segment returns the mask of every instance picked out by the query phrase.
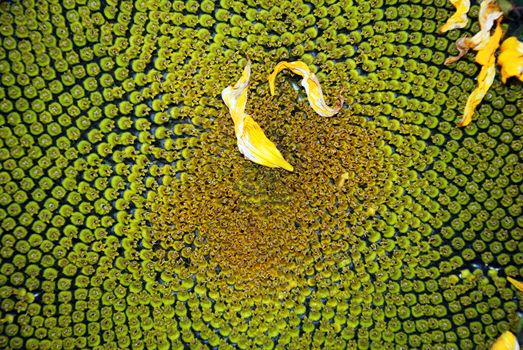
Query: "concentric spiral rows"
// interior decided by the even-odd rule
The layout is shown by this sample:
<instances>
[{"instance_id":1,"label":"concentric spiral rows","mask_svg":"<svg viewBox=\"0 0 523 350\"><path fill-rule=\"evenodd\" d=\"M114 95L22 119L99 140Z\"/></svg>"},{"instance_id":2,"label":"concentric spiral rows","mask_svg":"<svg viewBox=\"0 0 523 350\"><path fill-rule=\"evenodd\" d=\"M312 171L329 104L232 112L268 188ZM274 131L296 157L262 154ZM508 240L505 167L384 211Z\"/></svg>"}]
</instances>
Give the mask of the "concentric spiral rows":
<instances>
[{"instance_id":1,"label":"concentric spiral rows","mask_svg":"<svg viewBox=\"0 0 523 350\"><path fill-rule=\"evenodd\" d=\"M521 279L523 262L522 244L523 102L521 84L496 81L479 108L474 123L463 129L455 127L468 95L474 88L478 67L470 57L448 67L441 66L445 58L456 53L453 43L464 31L440 35L435 31L452 14L452 6L444 0L300 1L210 1L25 0L0 2L0 255L0 348L24 349L123 348L228 348L334 349L355 348L484 349L503 331L515 328L523 297L506 283L506 275ZM238 151L231 118L218 93L238 79L248 57L253 62L247 109L295 169L293 173L266 168L245 160ZM270 97L267 76L279 61L302 60L317 74L329 103L341 92L346 104L334 118L322 118L312 111L296 76L283 72L278 75L276 96ZM345 171L350 177L340 189L336 184ZM478 6L473 4L470 17L477 16ZM465 30L476 31L474 23Z\"/></svg>"}]
</instances>

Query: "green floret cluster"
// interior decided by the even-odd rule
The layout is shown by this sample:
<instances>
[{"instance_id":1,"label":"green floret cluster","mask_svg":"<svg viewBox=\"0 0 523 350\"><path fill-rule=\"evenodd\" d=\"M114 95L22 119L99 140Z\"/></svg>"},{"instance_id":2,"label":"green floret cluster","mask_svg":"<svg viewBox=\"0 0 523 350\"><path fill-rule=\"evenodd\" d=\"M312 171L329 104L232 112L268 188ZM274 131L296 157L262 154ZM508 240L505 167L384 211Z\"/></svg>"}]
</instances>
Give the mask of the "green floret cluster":
<instances>
[{"instance_id":1,"label":"green floret cluster","mask_svg":"<svg viewBox=\"0 0 523 350\"><path fill-rule=\"evenodd\" d=\"M337 349L486 349L504 330L515 330L523 298L504 278L523 279L523 139L523 90L521 84L495 81L478 110L475 122L462 130L455 125L474 86L478 67L469 56L452 66L441 66L446 57L457 53L453 43L465 31L475 33L474 25L441 35L436 31L454 11L446 0L243 0L200 1L138 0L0 1L0 348L21 349L127 348L140 349L305 349L314 348ZM262 167L243 158L237 148L233 124L219 91L237 81L248 57L253 65L247 109L294 168L294 173ZM279 61L304 61L317 76L330 106L341 92L346 104L334 118L322 118L312 110L297 77L284 71L277 76L278 94L270 96L266 77ZM472 5L470 17L477 16L479 5ZM343 186L336 185L346 172Z\"/></svg>"}]
</instances>

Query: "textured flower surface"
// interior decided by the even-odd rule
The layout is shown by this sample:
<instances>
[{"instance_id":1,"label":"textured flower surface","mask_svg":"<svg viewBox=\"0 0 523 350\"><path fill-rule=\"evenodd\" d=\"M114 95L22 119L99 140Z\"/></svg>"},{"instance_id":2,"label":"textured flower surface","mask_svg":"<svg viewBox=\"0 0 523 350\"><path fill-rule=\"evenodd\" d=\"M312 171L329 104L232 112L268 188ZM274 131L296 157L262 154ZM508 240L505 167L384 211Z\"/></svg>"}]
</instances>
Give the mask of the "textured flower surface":
<instances>
[{"instance_id":1,"label":"textured flower surface","mask_svg":"<svg viewBox=\"0 0 523 350\"><path fill-rule=\"evenodd\" d=\"M495 78L466 129L456 126L482 67L470 55L446 67L445 58L458 53L453 44L460 36L473 36L481 29L477 21L482 5L472 1L469 12L470 24L460 30L437 33L456 9L448 0L399 1L395 0L134 0L19 0L0 3L0 349L488 349L505 331L516 333L523 296L506 278L523 281L523 92L520 80ZM293 172L261 166L240 156L235 127L247 112L294 166ZM312 109L300 77L286 70L276 76L277 93L272 96L266 77L282 62L302 61L320 82L329 107L339 95L346 102L333 118L324 118ZM219 93L239 81L230 110ZM244 75L247 56L251 62L251 76Z\"/></svg>"}]
</instances>

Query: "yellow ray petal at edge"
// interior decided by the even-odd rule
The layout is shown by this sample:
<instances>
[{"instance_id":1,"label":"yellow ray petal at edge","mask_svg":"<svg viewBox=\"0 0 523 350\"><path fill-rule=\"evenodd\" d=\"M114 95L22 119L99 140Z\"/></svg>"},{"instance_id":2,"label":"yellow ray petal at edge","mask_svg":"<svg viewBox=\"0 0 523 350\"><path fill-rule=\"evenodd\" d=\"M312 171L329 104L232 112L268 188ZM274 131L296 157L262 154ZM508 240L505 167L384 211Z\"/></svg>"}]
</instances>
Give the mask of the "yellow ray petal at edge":
<instances>
[{"instance_id":1,"label":"yellow ray petal at edge","mask_svg":"<svg viewBox=\"0 0 523 350\"><path fill-rule=\"evenodd\" d=\"M450 30L456 29L463 28L467 25L468 21L467 14L470 8L470 0L450 0L456 9L456 11L439 30L440 34Z\"/></svg>"},{"instance_id":2,"label":"yellow ray petal at edge","mask_svg":"<svg viewBox=\"0 0 523 350\"><path fill-rule=\"evenodd\" d=\"M492 55L487 65L483 65L478 77L478 83L476 89L472 92L467 101L462 119L461 120L458 125L461 127L467 126L471 121L474 113L477 106L482 100L493 82L495 77L495 57Z\"/></svg>"},{"instance_id":3,"label":"yellow ray petal at edge","mask_svg":"<svg viewBox=\"0 0 523 350\"><path fill-rule=\"evenodd\" d=\"M498 63L501 67L501 75L503 83L505 83L507 79L513 76L517 77L519 80L523 81L523 43L519 41L516 37L510 37L503 41L501 48L501 52L498 58Z\"/></svg>"},{"instance_id":4,"label":"yellow ray petal at edge","mask_svg":"<svg viewBox=\"0 0 523 350\"><path fill-rule=\"evenodd\" d=\"M507 277L507 279L512 285L518 289L518 290L523 292L523 282L518 281L510 277Z\"/></svg>"},{"instance_id":5,"label":"yellow ray petal at edge","mask_svg":"<svg viewBox=\"0 0 523 350\"><path fill-rule=\"evenodd\" d=\"M307 96L312 109L321 116L330 117L338 113L342 106L343 101L341 100L337 103L335 107L329 107L325 102L320 83L314 73L312 73L307 65L303 62L299 61L289 62L284 61L278 63L273 71L268 78L271 95L274 95L275 89L275 80L278 73L284 69L288 69L297 74L303 77L301 84L306 90Z\"/></svg>"},{"instance_id":6,"label":"yellow ray petal at edge","mask_svg":"<svg viewBox=\"0 0 523 350\"><path fill-rule=\"evenodd\" d=\"M519 345L515 336L512 332L508 331L506 331L499 337L496 340L492 345L491 350L518 350L520 349Z\"/></svg>"}]
</instances>

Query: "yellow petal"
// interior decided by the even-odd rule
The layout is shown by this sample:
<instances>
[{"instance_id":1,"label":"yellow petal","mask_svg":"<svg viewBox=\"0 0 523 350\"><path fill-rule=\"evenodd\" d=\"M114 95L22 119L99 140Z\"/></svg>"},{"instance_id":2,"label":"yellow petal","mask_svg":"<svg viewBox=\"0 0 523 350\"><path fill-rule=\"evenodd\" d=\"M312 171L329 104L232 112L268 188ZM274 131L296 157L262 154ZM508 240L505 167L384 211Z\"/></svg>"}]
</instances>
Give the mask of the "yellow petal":
<instances>
[{"instance_id":1,"label":"yellow petal","mask_svg":"<svg viewBox=\"0 0 523 350\"><path fill-rule=\"evenodd\" d=\"M483 65L478 77L478 83L476 89L472 92L467 101L462 119L458 125L462 127L468 125L471 121L477 105L481 102L494 80L495 74L495 57L491 56L489 61L487 65Z\"/></svg>"},{"instance_id":2,"label":"yellow petal","mask_svg":"<svg viewBox=\"0 0 523 350\"><path fill-rule=\"evenodd\" d=\"M241 153L248 159L256 163L273 168L276 167L280 167L289 171L293 171L293 167L286 161L276 147L275 144L268 139L259 125L249 115L245 115L244 121L237 135L238 145Z\"/></svg>"},{"instance_id":3,"label":"yellow petal","mask_svg":"<svg viewBox=\"0 0 523 350\"><path fill-rule=\"evenodd\" d=\"M501 48L501 52L498 58L498 63L501 67L501 73L502 81L505 83L507 79L514 76L523 82L523 42L518 41L516 37L509 37L502 43Z\"/></svg>"},{"instance_id":4,"label":"yellow petal","mask_svg":"<svg viewBox=\"0 0 523 350\"><path fill-rule=\"evenodd\" d=\"M491 348L491 350L518 350L520 349L519 345L515 336L512 332L508 331L506 331L494 342Z\"/></svg>"},{"instance_id":5,"label":"yellow petal","mask_svg":"<svg viewBox=\"0 0 523 350\"><path fill-rule=\"evenodd\" d=\"M523 282L518 281L510 277L507 277L507 279L512 285L518 289L518 290L523 292Z\"/></svg>"},{"instance_id":6,"label":"yellow petal","mask_svg":"<svg viewBox=\"0 0 523 350\"><path fill-rule=\"evenodd\" d=\"M301 85L305 87L309 102L313 110L320 115L326 117L330 117L338 113L342 106L343 101L341 100L337 103L335 107L329 107L326 103L324 99L320 84L314 73L313 74L305 63L300 61L290 62L283 61L277 64L273 72L268 77L271 95L274 95L275 89L275 82L276 76L281 70L288 69L294 73L303 77Z\"/></svg>"},{"instance_id":7,"label":"yellow petal","mask_svg":"<svg viewBox=\"0 0 523 350\"><path fill-rule=\"evenodd\" d=\"M486 36L486 41L484 37L482 41L478 40L477 42L480 47L475 48L480 49L485 45L490 35L490 31L493 26L495 21L503 15L503 13L501 9L495 0L483 0L480 5L479 18L478 18L480 25L480 31L477 35L483 32L489 33Z\"/></svg>"},{"instance_id":8,"label":"yellow petal","mask_svg":"<svg viewBox=\"0 0 523 350\"><path fill-rule=\"evenodd\" d=\"M503 41L503 42L501 46L501 52L508 51L513 51L523 55L523 43L518 40L515 36L512 36Z\"/></svg>"},{"instance_id":9,"label":"yellow petal","mask_svg":"<svg viewBox=\"0 0 523 350\"><path fill-rule=\"evenodd\" d=\"M293 172L293 167L285 160L274 144L267 138L259 125L248 115L245 112L247 100L247 88L249 83L251 63L249 60L240 78L234 86L229 86L222 91L222 98L229 109L232 118L235 126L235 132L240 152L248 159L256 163L270 167L280 167Z\"/></svg>"},{"instance_id":10,"label":"yellow petal","mask_svg":"<svg viewBox=\"0 0 523 350\"><path fill-rule=\"evenodd\" d=\"M500 42L503 32L500 23L499 19L496 23L496 28L494 33L489 39L486 45L481 49L477 53L475 58L476 62L482 65L487 65L490 59L495 53L500 44Z\"/></svg>"},{"instance_id":11,"label":"yellow petal","mask_svg":"<svg viewBox=\"0 0 523 350\"><path fill-rule=\"evenodd\" d=\"M456 11L439 30L440 34L453 29L463 28L467 25L468 21L467 14L470 8L470 0L449 0L456 9Z\"/></svg>"},{"instance_id":12,"label":"yellow petal","mask_svg":"<svg viewBox=\"0 0 523 350\"><path fill-rule=\"evenodd\" d=\"M458 39L456 42L456 46L459 52L458 56L451 57L446 60L444 64L449 64L458 60L466 54L469 49L479 50L485 47L489 41L490 37L490 31L493 26L495 21L502 16L503 13L500 7L497 5L496 0L483 0L480 5L479 17L480 31L470 38L466 37Z\"/></svg>"},{"instance_id":13,"label":"yellow petal","mask_svg":"<svg viewBox=\"0 0 523 350\"><path fill-rule=\"evenodd\" d=\"M241 124L245 113L247 98L247 88L249 83L251 67L251 63L249 59L246 65L242 74L242 75L238 81L234 86L229 86L223 90L221 94L222 98L229 109L231 116L233 119L236 129L238 128L239 124Z\"/></svg>"}]
</instances>

